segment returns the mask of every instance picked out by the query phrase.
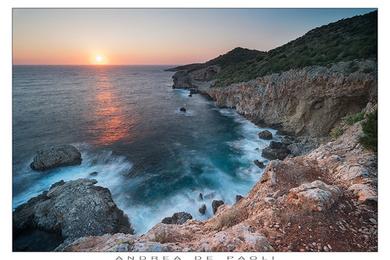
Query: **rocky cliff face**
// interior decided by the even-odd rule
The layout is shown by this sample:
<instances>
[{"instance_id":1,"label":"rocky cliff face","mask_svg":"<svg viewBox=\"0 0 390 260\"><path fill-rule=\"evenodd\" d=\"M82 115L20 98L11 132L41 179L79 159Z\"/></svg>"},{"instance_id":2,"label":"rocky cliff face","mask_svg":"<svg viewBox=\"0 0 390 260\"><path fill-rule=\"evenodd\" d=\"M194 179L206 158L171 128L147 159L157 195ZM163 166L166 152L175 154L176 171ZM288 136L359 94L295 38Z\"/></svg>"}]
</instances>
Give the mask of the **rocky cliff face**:
<instances>
[{"instance_id":1,"label":"rocky cliff face","mask_svg":"<svg viewBox=\"0 0 390 260\"><path fill-rule=\"evenodd\" d=\"M195 88L215 99L217 106L234 108L240 113L256 123L273 126L295 135L306 135L316 137L328 135L329 131L346 115L356 113L363 109L369 101L377 102L377 70L375 61L362 61L340 62L328 67L320 66L312 66L296 70L291 70L258 78L250 81L231 85L224 87L212 87L212 82L206 77L195 79L196 71L179 71L174 76L174 88Z\"/></svg>"},{"instance_id":2,"label":"rocky cliff face","mask_svg":"<svg viewBox=\"0 0 390 260\"><path fill-rule=\"evenodd\" d=\"M377 168L376 155L359 145L358 138L362 134L361 123L356 123L345 130L344 134L334 141L324 144L306 155L273 161L268 165L261 179L247 196L231 206L223 205L219 207L215 216L207 221L190 220L181 225L168 225L161 223L157 225L144 235L140 236L121 234L83 237L69 245L61 246L56 250L65 251L377 251L377 245Z\"/></svg>"}]
</instances>

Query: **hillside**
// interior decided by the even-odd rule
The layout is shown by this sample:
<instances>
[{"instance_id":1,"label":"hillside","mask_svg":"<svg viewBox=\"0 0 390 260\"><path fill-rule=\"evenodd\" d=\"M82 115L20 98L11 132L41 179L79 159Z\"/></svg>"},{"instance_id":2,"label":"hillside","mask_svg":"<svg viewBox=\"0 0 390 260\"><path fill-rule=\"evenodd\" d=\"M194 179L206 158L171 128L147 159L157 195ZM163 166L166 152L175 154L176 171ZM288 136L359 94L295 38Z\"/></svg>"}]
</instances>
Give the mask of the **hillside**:
<instances>
[{"instance_id":1,"label":"hillside","mask_svg":"<svg viewBox=\"0 0 390 260\"><path fill-rule=\"evenodd\" d=\"M374 12L345 19L316 28L308 32L304 35L286 44L267 52L263 52L241 48L237 48L223 55L202 64L194 64L182 66L173 69L176 71L181 70L191 71L204 68L211 65L218 65L221 69L219 73L215 76L215 86L226 86L233 83L247 81L261 76L293 69L297 69L313 65L327 65L335 62L368 59L377 59L377 11Z\"/></svg>"}]
</instances>

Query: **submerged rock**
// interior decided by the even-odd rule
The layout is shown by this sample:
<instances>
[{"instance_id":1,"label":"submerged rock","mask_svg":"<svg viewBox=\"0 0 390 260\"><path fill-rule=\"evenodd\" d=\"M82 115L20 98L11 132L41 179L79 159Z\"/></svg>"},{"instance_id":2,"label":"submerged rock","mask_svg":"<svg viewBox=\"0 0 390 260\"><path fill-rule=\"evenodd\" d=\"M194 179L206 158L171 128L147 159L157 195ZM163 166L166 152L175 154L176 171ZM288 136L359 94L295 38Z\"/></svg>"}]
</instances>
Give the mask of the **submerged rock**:
<instances>
[{"instance_id":1,"label":"submerged rock","mask_svg":"<svg viewBox=\"0 0 390 260\"><path fill-rule=\"evenodd\" d=\"M204 204L199 208L199 212L203 215L205 214L206 210L207 209L205 204Z\"/></svg>"},{"instance_id":2,"label":"submerged rock","mask_svg":"<svg viewBox=\"0 0 390 260\"><path fill-rule=\"evenodd\" d=\"M93 172L92 172L88 175L93 176L97 176L98 174L99 173L95 171Z\"/></svg>"},{"instance_id":3,"label":"submerged rock","mask_svg":"<svg viewBox=\"0 0 390 260\"><path fill-rule=\"evenodd\" d=\"M31 199L27 202L16 208L13 214L13 233L16 241L19 241L19 247L16 251L23 250L23 245L24 237L34 231L38 231L44 234L58 234L62 240L70 242L80 237L96 235L110 234L119 233L134 233L127 216L116 205L112 199L110 191L106 188L95 186L97 180L83 179L65 182L61 181L52 185L50 189L42 194Z\"/></svg>"},{"instance_id":4,"label":"submerged rock","mask_svg":"<svg viewBox=\"0 0 390 260\"><path fill-rule=\"evenodd\" d=\"M161 222L165 224L176 224L180 225L184 224L187 220L192 219L192 215L186 212L177 212L172 215L172 217L168 217L164 218Z\"/></svg>"},{"instance_id":5,"label":"submerged rock","mask_svg":"<svg viewBox=\"0 0 390 260\"><path fill-rule=\"evenodd\" d=\"M224 204L224 201L220 200L213 200L212 203L212 207L214 215L217 211L218 209L218 208Z\"/></svg>"},{"instance_id":6,"label":"submerged rock","mask_svg":"<svg viewBox=\"0 0 390 260\"><path fill-rule=\"evenodd\" d=\"M254 160L254 162L258 167L262 169L266 167L265 166L264 162L262 162L258 160Z\"/></svg>"},{"instance_id":7,"label":"submerged rock","mask_svg":"<svg viewBox=\"0 0 390 260\"><path fill-rule=\"evenodd\" d=\"M287 157L290 153L290 151L285 143L279 142L271 141L270 145L264 149L263 148L262 155L263 157L268 159L273 160L277 159L282 160Z\"/></svg>"},{"instance_id":8,"label":"submerged rock","mask_svg":"<svg viewBox=\"0 0 390 260\"><path fill-rule=\"evenodd\" d=\"M267 130L265 130L258 133L259 138L267 140L269 140L273 138L273 136L271 132Z\"/></svg>"},{"instance_id":9,"label":"submerged rock","mask_svg":"<svg viewBox=\"0 0 390 260\"><path fill-rule=\"evenodd\" d=\"M81 153L74 146L70 145L58 145L60 146L55 146L48 149L38 150L30 166L34 170L41 171L50 169L61 166L80 165L82 160Z\"/></svg>"}]
</instances>

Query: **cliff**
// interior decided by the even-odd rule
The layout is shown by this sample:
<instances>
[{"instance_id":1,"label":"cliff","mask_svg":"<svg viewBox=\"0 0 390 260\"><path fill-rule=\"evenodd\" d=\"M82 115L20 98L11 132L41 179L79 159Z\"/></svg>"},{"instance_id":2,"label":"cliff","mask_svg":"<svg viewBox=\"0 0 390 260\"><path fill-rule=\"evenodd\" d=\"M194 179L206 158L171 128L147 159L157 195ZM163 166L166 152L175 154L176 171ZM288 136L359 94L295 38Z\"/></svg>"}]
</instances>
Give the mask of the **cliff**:
<instances>
[{"instance_id":1,"label":"cliff","mask_svg":"<svg viewBox=\"0 0 390 260\"><path fill-rule=\"evenodd\" d=\"M237 48L223 55L202 64L193 64L173 68L177 71L173 76L173 88L183 88L206 94L215 100L218 106L234 108L240 113L256 123L272 126L291 134L318 137L327 136L332 128L338 125L343 117L356 113L363 109L368 102L377 102L377 29L377 12L372 12L365 15L345 19L311 30L303 36L282 46L266 52L257 52L241 48ZM242 54L242 59L236 58Z\"/></svg>"}]
</instances>

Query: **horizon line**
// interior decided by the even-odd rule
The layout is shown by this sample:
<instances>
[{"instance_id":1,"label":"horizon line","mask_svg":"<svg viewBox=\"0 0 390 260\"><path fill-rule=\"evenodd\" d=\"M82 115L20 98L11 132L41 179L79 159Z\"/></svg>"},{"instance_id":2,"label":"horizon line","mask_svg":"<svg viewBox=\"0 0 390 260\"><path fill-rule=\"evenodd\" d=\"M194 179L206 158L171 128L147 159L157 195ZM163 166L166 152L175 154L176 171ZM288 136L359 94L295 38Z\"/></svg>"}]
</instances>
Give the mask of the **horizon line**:
<instances>
[{"instance_id":1,"label":"horizon line","mask_svg":"<svg viewBox=\"0 0 390 260\"><path fill-rule=\"evenodd\" d=\"M107 66L177 66L188 65L186 64L12 64L12 66L94 66L98 67ZM190 64L195 64L193 63L187 63Z\"/></svg>"}]
</instances>

